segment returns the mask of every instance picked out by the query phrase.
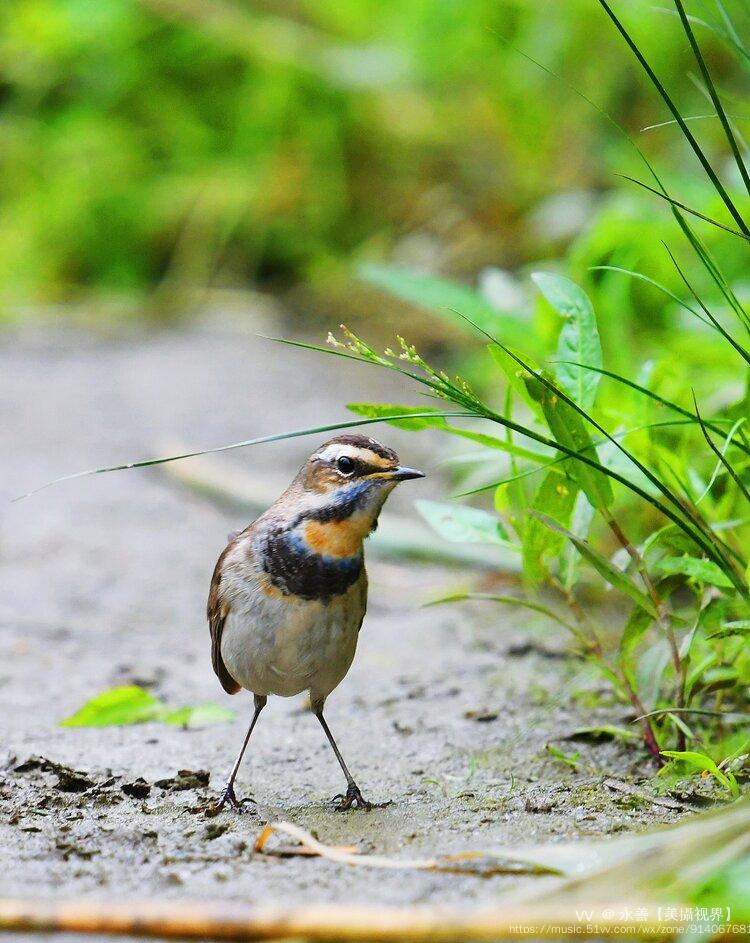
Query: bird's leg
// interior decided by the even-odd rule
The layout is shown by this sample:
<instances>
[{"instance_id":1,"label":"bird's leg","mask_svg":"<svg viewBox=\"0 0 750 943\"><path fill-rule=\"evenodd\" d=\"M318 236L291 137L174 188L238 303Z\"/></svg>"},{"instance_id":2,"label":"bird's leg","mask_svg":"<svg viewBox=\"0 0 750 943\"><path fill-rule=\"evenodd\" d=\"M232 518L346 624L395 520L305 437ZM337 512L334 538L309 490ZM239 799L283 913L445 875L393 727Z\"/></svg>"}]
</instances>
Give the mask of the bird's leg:
<instances>
[{"instance_id":1,"label":"bird's leg","mask_svg":"<svg viewBox=\"0 0 750 943\"><path fill-rule=\"evenodd\" d=\"M252 802L251 799L238 800L234 790L234 783L244 754L261 711L267 702L267 696L254 695L254 702L255 708L253 716L243 743L235 762L226 785L217 804L212 809L212 814L218 813L228 804L235 812L244 812L244 803Z\"/></svg>"},{"instance_id":2,"label":"bird's leg","mask_svg":"<svg viewBox=\"0 0 750 943\"><path fill-rule=\"evenodd\" d=\"M347 788L345 795L339 794L333 800L340 799L341 801L337 807L340 811L347 810L354 806L370 810L372 806L362 795L360 790L353 778L339 750L323 714L323 703L313 705L313 711L318 719L331 746L346 778Z\"/></svg>"}]
</instances>

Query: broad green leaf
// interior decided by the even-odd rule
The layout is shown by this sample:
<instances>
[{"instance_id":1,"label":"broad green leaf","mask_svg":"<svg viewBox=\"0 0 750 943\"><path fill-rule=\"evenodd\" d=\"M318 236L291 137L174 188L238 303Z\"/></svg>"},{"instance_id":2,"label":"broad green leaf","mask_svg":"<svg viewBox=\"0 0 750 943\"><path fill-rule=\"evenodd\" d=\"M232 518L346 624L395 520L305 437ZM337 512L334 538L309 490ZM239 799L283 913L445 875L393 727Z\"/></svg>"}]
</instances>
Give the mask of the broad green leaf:
<instances>
[{"instance_id":1,"label":"broad green leaf","mask_svg":"<svg viewBox=\"0 0 750 943\"><path fill-rule=\"evenodd\" d=\"M173 709L149 692L135 684L110 689L94 697L75 713L61 722L61 726L96 727L132 725L150 721L155 721L192 727L205 726L234 719L233 712L214 704L205 704L177 709Z\"/></svg>"},{"instance_id":2,"label":"broad green leaf","mask_svg":"<svg viewBox=\"0 0 750 943\"><path fill-rule=\"evenodd\" d=\"M465 330L471 331L471 326L465 319L492 335L514 336L518 342L529 339L530 327L518 318L497 310L476 291L469 287L450 280L416 272L399 266L368 263L358 267L358 275L365 281L407 302L429 310Z\"/></svg>"},{"instance_id":3,"label":"broad green leaf","mask_svg":"<svg viewBox=\"0 0 750 943\"><path fill-rule=\"evenodd\" d=\"M668 575L680 574L713 586L731 588L733 584L716 563L711 561L688 556L668 557L657 562L653 567L655 571Z\"/></svg>"},{"instance_id":4,"label":"broad green leaf","mask_svg":"<svg viewBox=\"0 0 750 943\"><path fill-rule=\"evenodd\" d=\"M732 774L723 772L711 758L705 754L692 751L668 751L661 751L663 755L675 760L683 761L689 765L709 773L736 797L741 794L735 778Z\"/></svg>"},{"instance_id":5,"label":"broad green leaf","mask_svg":"<svg viewBox=\"0 0 750 943\"><path fill-rule=\"evenodd\" d=\"M477 543L494 543L517 549L510 541L499 519L494 515L482 510L462 505L456 505L426 500L416 500L415 506L419 513L438 535L451 542Z\"/></svg>"},{"instance_id":6,"label":"broad green leaf","mask_svg":"<svg viewBox=\"0 0 750 943\"><path fill-rule=\"evenodd\" d=\"M597 571L608 582L627 595L655 619L656 615L654 607L649 598L635 586L627 574L620 570L612 564L586 541L578 537L546 515L532 510L531 514L537 518L549 528L570 540L581 554Z\"/></svg>"},{"instance_id":7,"label":"broad green leaf","mask_svg":"<svg viewBox=\"0 0 750 943\"><path fill-rule=\"evenodd\" d=\"M74 714L61 722L61 726L105 726L128 725L160 719L164 712L165 704L150 693L137 685L128 685L114 688L96 696L90 700Z\"/></svg>"},{"instance_id":8,"label":"broad green leaf","mask_svg":"<svg viewBox=\"0 0 750 943\"><path fill-rule=\"evenodd\" d=\"M538 272L531 275L532 279L546 299L565 320L558 342L555 373L562 388L583 410L590 410L594 404L601 374L584 368L589 367L599 368L603 366L601 345L594 310L588 297L580 287L570 280L558 275Z\"/></svg>"},{"instance_id":9,"label":"broad green leaf","mask_svg":"<svg viewBox=\"0 0 750 943\"><path fill-rule=\"evenodd\" d=\"M598 461L596 449L582 418L571 405L562 399L539 378L529 374L524 377L529 394L540 403L547 423L555 440L566 448ZM597 509L610 506L614 500L609 479L605 473L573 457L564 461L564 468L578 484L592 505Z\"/></svg>"},{"instance_id":10,"label":"broad green leaf","mask_svg":"<svg viewBox=\"0 0 750 943\"><path fill-rule=\"evenodd\" d=\"M534 516L528 518L524 529L522 545L523 572L526 580L533 586L542 582L548 574L548 561L560 554L565 542L564 537L548 528ZM531 509L547 514L562 525L568 525L579 489L574 481L550 470L544 477L532 500Z\"/></svg>"},{"instance_id":11,"label":"broad green leaf","mask_svg":"<svg viewBox=\"0 0 750 943\"><path fill-rule=\"evenodd\" d=\"M355 414L369 418L387 420L392 416L397 416L402 418L390 420L390 424L396 427L415 431L430 428L445 428L448 424L443 416L427 417L423 414L432 411L428 408L376 403L349 403L345 407ZM411 413L418 414L418 418L410 419L402 417Z\"/></svg>"}]
</instances>

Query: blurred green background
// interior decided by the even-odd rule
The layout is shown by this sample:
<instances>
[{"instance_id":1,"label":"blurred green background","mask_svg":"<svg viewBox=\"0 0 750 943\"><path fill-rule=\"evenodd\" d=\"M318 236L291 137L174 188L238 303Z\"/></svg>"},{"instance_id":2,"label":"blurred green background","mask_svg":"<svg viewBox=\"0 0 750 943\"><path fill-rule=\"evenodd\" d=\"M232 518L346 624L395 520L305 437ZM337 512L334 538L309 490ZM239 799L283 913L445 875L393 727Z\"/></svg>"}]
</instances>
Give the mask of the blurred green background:
<instances>
[{"instance_id":1,"label":"blurred green background","mask_svg":"<svg viewBox=\"0 0 750 943\"><path fill-rule=\"evenodd\" d=\"M674 126L640 131L668 117L595 0L258 0L6 0L0 7L0 310L5 318L20 318L48 304L85 304L98 318L119 309L166 317L191 308L207 289L259 289L285 295L297 317L380 316L388 302L361 292L350 275L361 260L395 262L482 286L502 310L522 307L525 296L502 272L568 254L567 271L593 289L589 265L622 264L675 283L670 262L653 251L660 235L675 232L666 206L615 175L644 172L628 139L565 83L588 95L639 141L683 198L710 208L712 198ZM669 11L633 0L615 4L687 114L704 114L708 109L685 38ZM632 314L632 293L641 291L637 317L651 329L664 312L663 300L619 277L598 301L604 313ZM706 27L699 36L730 111L736 114L741 61ZM730 245L722 256L730 276L741 274L742 261ZM718 121L698 121L704 141L719 137ZM519 49L559 74L556 79L523 57ZM620 348L616 332L604 345ZM742 2L735 12L749 22Z\"/></svg>"}]
</instances>

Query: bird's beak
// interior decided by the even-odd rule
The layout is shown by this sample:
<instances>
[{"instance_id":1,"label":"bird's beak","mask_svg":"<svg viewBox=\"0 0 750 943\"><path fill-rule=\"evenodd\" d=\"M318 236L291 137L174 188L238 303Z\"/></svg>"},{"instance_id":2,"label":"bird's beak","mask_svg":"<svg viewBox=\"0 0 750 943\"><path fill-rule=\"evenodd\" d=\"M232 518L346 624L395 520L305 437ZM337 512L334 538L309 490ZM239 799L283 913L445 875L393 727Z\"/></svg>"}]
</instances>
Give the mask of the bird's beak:
<instances>
[{"instance_id":1,"label":"bird's beak","mask_svg":"<svg viewBox=\"0 0 750 943\"><path fill-rule=\"evenodd\" d=\"M426 477L424 472L416 469L404 466L397 466L385 474L390 480L401 481Z\"/></svg>"}]
</instances>

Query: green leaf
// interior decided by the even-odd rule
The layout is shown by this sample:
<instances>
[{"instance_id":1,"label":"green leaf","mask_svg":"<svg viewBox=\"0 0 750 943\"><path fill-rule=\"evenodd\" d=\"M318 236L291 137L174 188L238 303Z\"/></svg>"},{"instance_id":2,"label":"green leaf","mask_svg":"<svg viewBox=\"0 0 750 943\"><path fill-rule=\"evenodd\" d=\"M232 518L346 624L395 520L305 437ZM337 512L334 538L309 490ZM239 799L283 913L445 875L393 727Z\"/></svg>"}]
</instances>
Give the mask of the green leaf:
<instances>
[{"instance_id":1,"label":"green leaf","mask_svg":"<svg viewBox=\"0 0 750 943\"><path fill-rule=\"evenodd\" d=\"M693 751L661 751L664 756L684 762L691 766L709 773L717 779L725 788L729 790L733 797L739 797L740 793L739 787L733 774L723 772L711 758L705 754Z\"/></svg>"},{"instance_id":2,"label":"green leaf","mask_svg":"<svg viewBox=\"0 0 750 943\"><path fill-rule=\"evenodd\" d=\"M595 514L595 510L587 499L585 495L579 492L576 497L570 521L570 530L578 537L586 540ZM566 591L571 592L577 580L581 561L580 556L573 545L568 544L561 556L559 573L562 584Z\"/></svg>"},{"instance_id":3,"label":"green leaf","mask_svg":"<svg viewBox=\"0 0 750 943\"><path fill-rule=\"evenodd\" d=\"M61 726L71 727L78 726L90 727L128 725L160 719L164 713L165 705L151 693L136 685L128 685L114 688L96 696L90 700L74 714L61 722Z\"/></svg>"},{"instance_id":4,"label":"green leaf","mask_svg":"<svg viewBox=\"0 0 750 943\"><path fill-rule=\"evenodd\" d=\"M650 626L653 622L653 618L651 614L638 605L632 611L627 621L620 639L619 648L620 657L623 661L627 660L637 646L639 642Z\"/></svg>"},{"instance_id":5,"label":"green leaf","mask_svg":"<svg viewBox=\"0 0 750 943\"><path fill-rule=\"evenodd\" d=\"M713 586L730 588L734 585L719 567L719 566L711 561L688 556L680 557L666 557L656 563L652 569L667 575L681 574Z\"/></svg>"},{"instance_id":6,"label":"green leaf","mask_svg":"<svg viewBox=\"0 0 750 943\"><path fill-rule=\"evenodd\" d=\"M390 420L390 424L396 427L415 431L430 428L445 428L447 423L444 417L435 410L436 414L434 418L423 415L431 410L424 407L417 407L389 404L367 403L348 403L345 408L356 414L367 418L389 420L389 417L397 416L402 418ZM411 413L418 414L418 418L410 419L404 417Z\"/></svg>"},{"instance_id":7,"label":"green leaf","mask_svg":"<svg viewBox=\"0 0 750 943\"><path fill-rule=\"evenodd\" d=\"M572 769L576 771L580 757L580 751L569 755L560 750L551 744L547 743L545 749L551 756L569 766Z\"/></svg>"},{"instance_id":8,"label":"green leaf","mask_svg":"<svg viewBox=\"0 0 750 943\"><path fill-rule=\"evenodd\" d=\"M656 613L654 607L649 598L635 586L626 573L617 568L587 542L569 531L548 516L532 510L531 514L555 532L563 535L572 542L581 555L596 569L605 580L627 595L643 609L656 619Z\"/></svg>"},{"instance_id":9,"label":"green leaf","mask_svg":"<svg viewBox=\"0 0 750 943\"><path fill-rule=\"evenodd\" d=\"M235 716L233 711L212 703L206 703L190 707L181 708L173 711L169 711L161 718L163 722L181 726L191 729L196 729L233 721Z\"/></svg>"},{"instance_id":10,"label":"green leaf","mask_svg":"<svg viewBox=\"0 0 750 943\"><path fill-rule=\"evenodd\" d=\"M485 511L463 505L456 505L426 500L416 500L415 506L419 513L438 535L451 542L477 543L494 543L517 549L515 545L510 543L508 536L504 530L500 521L496 516Z\"/></svg>"},{"instance_id":11,"label":"green leaf","mask_svg":"<svg viewBox=\"0 0 750 943\"><path fill-rule=\"evenodd\" d=\"M357 271L360 278L404 301L431 311L465 330L471 329L465 318L482 330L494 335L502 332L506 337L509 331L520 341L525 335L527 342L530 331L529 325L507 313L498 311L477 292L469 287L450 280L416 272L399 266L370 263L360 265Z\"/></svg>"},{"instance_id":12,"label":"green leaf","mask_svg":"<svg viewBox=\"0 0 750 943\"><path fill-rule=\"evenodd\" d=\"M582 418L570 404L564 401L538 377L528 373L524 379L529 393L541 406L551 432L556 441L566 448L585 455L591 459L599 461L596 449ZM594 508L610 507L614 499L609 479L605 473L572 457L565 460L564 466L566 471L578 484Z\"/></svg>"},{"instance_id":13,"label":"green leaf","mask_svg":"<svg viewBox=\"0 0 750 943\"><path fill-rule=\"evenodd\" d=\"M214 704L205 704L177 709L173 709L145 689L135 685L128 685L111 689L92 698L75 713L61 722L62 727L96 727L132 725L150 721L156 721L190 727L206 726L234 719L233 712Z\"/></svg>"},{"instance_id":14,"label":"green leaf","mask_svg":"<svg viewBox=\"0 0 750 943\"><path fill-rule=\"evenodd\" d=\"M531 277L545 298L566 321L559 337L556 357L560 362L555 365L555 373L560 384L567 394L584 410L590 410L594 404L601 376L585 367L603 367L601 345L594 310L588 297L580 287L565 277L536 271Z\"/></svg>"},{"instance_id":15,"label":"green leaf","mask_svg":"<svg viewBox=\"0 0 750 943\"><path fill-rule=\"evenodd\" d=\"M532 369L538 369L537 365L524 353L516 351L509 347L505 348L497 344L490 344L486 347L493 359L505 375L511 388L539 419L543 417L539 402L530 395L524 380L526 373L511 354L515 353L518 357Z\"/></svg>"},{"instance_id":16,"label":"green leaf","mask_svg":"<svg viewBox=\"0 0 750 943\"><path fill-rule=\"evenodd\" d=\"M723 637L727 637L743 635L750 635L750 620L737 620L724 623L721 628L707 637L710 639Z\"/></svg>"},{"instance_id":17,"label":"green leaf","mask_svg":"<svg viewBox=\"0 0 750 943\"><path fill-rule=\"evenodd\" d=\"M523 535L522 548L523 570L525 579L533 586L542 582L548 573L547 561L559 555L565 543L565 537L547 528L536 516L527 519ZM568 525L579 489L575 482L554 472L547 472L533 498L531 506L533 510L545 513L562 525Z\"/></svg>"}]
</instances>

